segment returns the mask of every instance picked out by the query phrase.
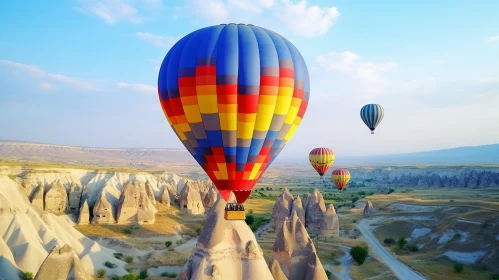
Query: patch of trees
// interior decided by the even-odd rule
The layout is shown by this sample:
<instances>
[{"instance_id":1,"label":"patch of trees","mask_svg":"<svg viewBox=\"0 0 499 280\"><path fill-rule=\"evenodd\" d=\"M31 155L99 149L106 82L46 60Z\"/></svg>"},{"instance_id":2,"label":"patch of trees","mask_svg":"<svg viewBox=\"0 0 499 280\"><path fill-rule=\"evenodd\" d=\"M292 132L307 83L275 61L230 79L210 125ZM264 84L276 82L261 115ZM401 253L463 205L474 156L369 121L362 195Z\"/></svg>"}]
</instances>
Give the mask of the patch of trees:
<instances>
[{"instance_id":1,"label":"patch of trees","mask_svg":"<svg viewBox=\"0 0 499 280\"><path fill-rule=\"evenodd\" d=\"M369 252L369 250L367 246L356 246L351 248L350 253L351 257L360 265L361 265L364 263L368 256Z\"/></svg>"}]
</instances>

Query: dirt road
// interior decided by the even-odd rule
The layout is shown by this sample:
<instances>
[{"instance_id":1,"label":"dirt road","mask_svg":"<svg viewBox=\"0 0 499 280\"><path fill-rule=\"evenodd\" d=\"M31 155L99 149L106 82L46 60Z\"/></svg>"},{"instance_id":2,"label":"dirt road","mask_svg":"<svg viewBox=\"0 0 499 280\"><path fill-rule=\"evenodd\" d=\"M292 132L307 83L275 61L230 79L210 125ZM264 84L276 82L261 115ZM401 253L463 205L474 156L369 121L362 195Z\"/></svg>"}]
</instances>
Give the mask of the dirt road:
<instances>
[{"instance_id":1,"label":"dirt road","mask_svg":"<svg viewBox=\"0 0 499 280\"><path fill-rule=\"evenodd\" d=\"M371 221L367 219L363 219L357 226L360 231L363 235L366 240L370 245L383 262L390 267L390 268L399 279L408 280L422 280L427 279L417 272L413 270L398 260L393 254L389 252L381 245L372 232L371 227Z\"/></svg>"}]
</instances>

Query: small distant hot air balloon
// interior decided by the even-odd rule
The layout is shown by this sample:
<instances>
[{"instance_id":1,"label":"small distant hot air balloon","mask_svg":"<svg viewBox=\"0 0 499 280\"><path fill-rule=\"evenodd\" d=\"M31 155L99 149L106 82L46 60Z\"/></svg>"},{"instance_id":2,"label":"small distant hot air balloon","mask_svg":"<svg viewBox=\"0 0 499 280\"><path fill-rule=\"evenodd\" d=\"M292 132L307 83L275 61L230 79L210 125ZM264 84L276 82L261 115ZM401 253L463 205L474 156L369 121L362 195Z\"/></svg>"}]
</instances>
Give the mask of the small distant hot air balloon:
<instances>
[{"instance_id":1,"label":"small distant hot air balloon","mask_svg":"<svg viewBox=\"0 0 499 280\"><path fill-rule=\"evenodd\" d=\"M322 179L324 175L334 162L335 158L335 155L331 149L327 148L314 148L309 154L309 160L314 169L317 171L321 178Z\"/></svg>"},{"instance_id":2,"label":"small distant hot air balloon","mask_svg":"<svg viewBox=\"0 0 499 280\"><path fill-rule=\"evenodd\" d=\"M344 169L337 169L332 172L331 177L332 180L336 185L339 191L343 190L348 183L351 177L351 176L348 170Z\"/></svg>"},{"instance_id":3,"label":"small distant hot air balloon","mask_svg":"<svg viewBox=\"0 0 499 280\"><path fill-rule=\"evenodd\" d=\"M182 143L208 175L225 201L229 200L232 191L238 204L227 203L225 219L244 219L245 215L243 203L249 196L253 188L264 172L288 142L301 122L308 104L310 87L308 70L304 60L297 48L289 41L275 32L251 25L239 24L220 24L195 31L180 39L169 51L164 59L159 72L158 83L159 100L167 120Z\"/></svg>"},{"instance_id":4,"label":"small distant hot air balloon","mask_svg":"<svg viewBox=\"0 0 499 280\"><path fill-rule=\"evenodd\" d=\"M364 106L363 106L360 111L360 115L363 121L371 131L371 134L374 134L374 131L379 124L382 120L384 116L384 110L382 106L378 104L368 104Z\"/></svg>"}]
</instances>

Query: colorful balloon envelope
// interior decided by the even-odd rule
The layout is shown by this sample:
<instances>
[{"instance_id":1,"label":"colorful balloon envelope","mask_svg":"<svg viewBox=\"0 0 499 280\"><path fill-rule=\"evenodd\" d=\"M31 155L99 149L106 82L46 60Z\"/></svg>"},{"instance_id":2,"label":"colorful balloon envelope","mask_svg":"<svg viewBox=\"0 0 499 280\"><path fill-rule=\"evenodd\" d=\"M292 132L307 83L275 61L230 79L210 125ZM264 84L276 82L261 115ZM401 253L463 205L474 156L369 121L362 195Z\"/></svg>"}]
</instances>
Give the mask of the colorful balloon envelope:
<instances>
[{"instance_id":1,"label":"colorful balloon envelope","mask_svg":"<svg viewBox=\"0 0 499 280\"><path fill-rule=\"evenodd\" d=\"M336 184L337 187L340 191L343 190L348 183L351 177L351 176L348 170L344 169L337 169L332 172L331 177L332 181Z\"/></svg>"},{"instance_id":2,"label":"colorful balloon envelope","mask_svg":"<svg viewBox=\"0 0 499 280\"><path fill-rule=\"evenodd\" d=\"M374 131L379 124L382 120L384 116L384 109L381 105L377 104L367 104L361 108L360 115L363 121L371 131L371 134L374 134Z\"/></svg>"},{"instance_id":3,"label":"colorful balloon envelope","mask_svg":"<svg viewBox=\"0 0 499 280\"><path fill-rule=\"evenodd\" d=\"M334 162L335 158L335 154L334 153L331 149L327 148L315 148L310 152L309 156L309 160L314 169L318 172L322 179L323 176L331 166Z\"/></svg>"},{"instance_id":4,"label":"colorful balloon envelope","mask_svg":"<svg viewBox=\"0 0 499 280\"><path fill-rule=\"evenodd\" d=\"M310 87L307 67L303 58L295 46L289 41L275 32L251 25L237 24L221 24L194 31L181 39L173 46L164 59L159 72L158 93L162 108L169 123L180 140L214 183L224 200L227 202L232 191L238 203L243 203L249 196L253 188L264 172L289 141L302 120L308 104Z\"/></svg>"}]
</instances>

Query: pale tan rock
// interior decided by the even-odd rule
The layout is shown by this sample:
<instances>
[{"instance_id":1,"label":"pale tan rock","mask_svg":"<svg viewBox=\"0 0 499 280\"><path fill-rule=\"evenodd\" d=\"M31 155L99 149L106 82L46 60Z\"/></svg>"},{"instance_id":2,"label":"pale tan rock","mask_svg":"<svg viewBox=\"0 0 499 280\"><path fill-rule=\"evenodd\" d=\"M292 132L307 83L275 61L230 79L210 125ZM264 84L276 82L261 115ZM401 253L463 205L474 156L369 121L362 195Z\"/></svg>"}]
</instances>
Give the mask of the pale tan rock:
<instances>
[{"instance_id":1,"label":"pale tan rock","mask_svg":"<svg viewBox=\"0 0 499 280\"><path fill-rule=\"evenodd\" d=\"M156 201L154 193L152 186L152 185L148 179L145 184L146 192L148 196L148 197L152 204L156 204Z\"/></svg>"},{"instance_id":2,"label":"pale tan rock","mask_svg":"<svg viewBox=\"0 0 499 280\"><path fill-rule=\"evenodd\" d=\"M90 219L90 215L89 208L87 200L85 200L81 207L79 211L79 215L77 223L79 225L85 225L89 224Z\"/></svg>"},{"instance_id":3,"label":"pale tan rock","mask_svg":"<svg viewBox=\"0 0 499 280\"><path fill-rule=\"evenodd\" d=\"M34 279L35 280L90 280L92 279L85 270L80 260L72 248L68 245L64 245L62 248L56 245L51 251L41 266Z\"/></svg>"},{"instance_id":4,"label":"pale tan rock","mask_svg":"<svg viewBox=\"0 0 499 280\"><path fill-rule=\"evenodd\" d=\"M309 273L309 260L312 255L316 253L316 249L303 224L300 220L295 211L290 218L286 218L281 229L278 233L273 249L273 256L275 261L279 263L281 269L285 276L290 280L297 280L308 279L307 276ZM321 278L313 278L316 279L323 279Z\"/></svg>"},{"instance_id":5,"label":"pale tan rock","mask_svg":"<svg viewBox=\"0 0 499 280\"><path fill-rule=\"evenodd\" d=\"M44 200L44 210L51 213L60 213L65 211L67 207L68 198L66 189L59 179L51 184L49 190L45 193Z\"/></svg>"},{"instance_id":6,"label":"pale tan rock","mask_svg":"<svg viewBox=\"0 0 499 280\"><path fill-rule=\"evenodd\" d=\"M367 201L364 209L363 214L365 216L370 216L370 215L374 214L375 211L371 202L369 201Z\"/></svg>"},{"instance_id":7,"label":"pale tan rock","mask_svg":"<svg viewBox=\"0 0 499 280\"><path fill-rule=\"evenodd\" d=\"M275 280L288 280L288 279L284 273L282 271L280 265L276 260L272 258L272 259L269 263L269 268L271 272L274 279Z\"/></svg>"},{"instance_id":8,"label":"pale tan rock","mask_svg":"<svg viewBox=\"0 0 499 280\"><path fill-rule=\"evenodd\" d=\"M218 192L215 188L211 188L205 195L203 199L203 204L206 209L209 209L213 207L218 198Z\"/></svg>"},{"instance_id":9,"label":"pale tan rock","mask_svg":"<svg viewBox=\"0 0 499 280\"><path fill-rule=\"evenodd\" d=\"M311 253L308 260L307 267L306 278L303 279L312 280L328 280L327 274L325 272L324 268L321 263L316 253L314 252L312 253Z\"/></svg>"},{"instance_id":10,"label":"pale tan rock","mask_svg":"<svg viewBox=\"0 0 499 280\"><path fill-rule=\"evenodd\" d=\"M193 214L205 214L205 209L199 191L196 190L194 186L190 183L192 181L187 181L180 195L179 202L181 210L185 210Z\"/></svg>"},{"instance_id":11,"label":"pale tan rock","mask_svg":"<svg viewBox=\"0 0 499 280\"><path fill-rule=\"evenodd\" d=\"M290 217L294 211L296 213L301 222L305 224L305 211L302 204L301 198L298 195L294 197L291 209Z\"/></svg>"},{"instance_id":12,"label":"pale tan rock","mask_svg":"<svg viewBox=\"0 0 499 280\"><path fill-rule=\"evenodd\" d=\"M69 210L76 210L80 207L80 203L83 189L80 185L75 182L72 182L70 186L69 197L69 201L68 206Z\"/></svg>"},{"instance_id":13,"label":"pale tan rock","mask_svg":"<svg viewBox=\"0 0 499 280\"><path fill-rule=\"evenodd\" d=\"M326 209L324 199L322 195L316 187L307 199L307 203L305 207L305 214L306 226L312 229L316 229L320 228Z\"/></svg>"},{"instance_id":14,"label":"pale tan rock","mask_svg":"<svg viewBox=\"0 0 499 280\"><path fill-rule=\"evenodd\" d=\"M170 199L169 190L167 187L164 187L162 193L161 192L160 202L168 207L170 207L170 203L171 203Z\"/></svg>"},{"instance_id":15,"label":"pale tan rock","mask_svg":"<svg viewBox=\"0 0 499 280\"><path fill-rule=\"evenodd\" d=\"M43 210L44 208L44 188L45 188L43 183L39 183L32 193L30 199L32 205L39 210Z\"/></svg>"},{"instance_id":16,"label":"pale tan rock","mask_svg":"<svg viewBox=\"0 0 499 280\"><path fill-rule=\"evenodd\" d=\"M320 235L323 236L329 237L334 236L338 236L339 234L339 221L333 204L329 204L326 212L324 216L322 224L320 230Z\"/></svg>"},{"instance_id":17,"label":"pale tan rock","mask_svg":"<svg viewBox=\"0 0 499 280\"><path fill-rule=\"evenodd\" d=\"M277 232L280 230L285 219L286 218L290 216L293 202L293 198L288 189L286 188L285 188L277 200L274 206L272 216L272 220L275 228Z\"/></svg>"},{"instance_id":18,"label":"pale tan rock","mask_svg":"<svg viewBox=\"0 0 499 280\"><path fill-rule=\"evenodd\" d=\"M200 235L194 252L185 265L179 277L182 280L189 280L193 279L200 280L230 280L234 279L241 280L269 280L273 279L272 275L266 263L261 249L258 245L254 234L244 221L233 221L225 220L224 215L226 203L223 199L219 198L208 214L203 230Z\"/></svg>"},{"instance_id":19,"label":"pale tan rock","mask_svg":"<svg viewBox=\"0 0 499 280\"><path fill-rule=\"evenodd\" d=\"M120 196L117 213L117 224L130 224L134 223L139 224L147 223L152 225L155 221L155 214L157 211L149 198L149 196L146 191L146 187L138 182L131 183L131 181L127 181Z\"/></svg>"},{"instance_id":20,"label":"pale tan rock","mask_svg":"<svg viewBox=\"0 0 499 280\"><path fill-rule=\"evenodd\" d=\"M93 215L92 223L105 224L112 224L116 223L114 216L114 208L112 204L108 201L106 197L106 193L105 189L103 189L100 194L96 202L95 203L93 210Z\"/></svg>"}]
</instances>

